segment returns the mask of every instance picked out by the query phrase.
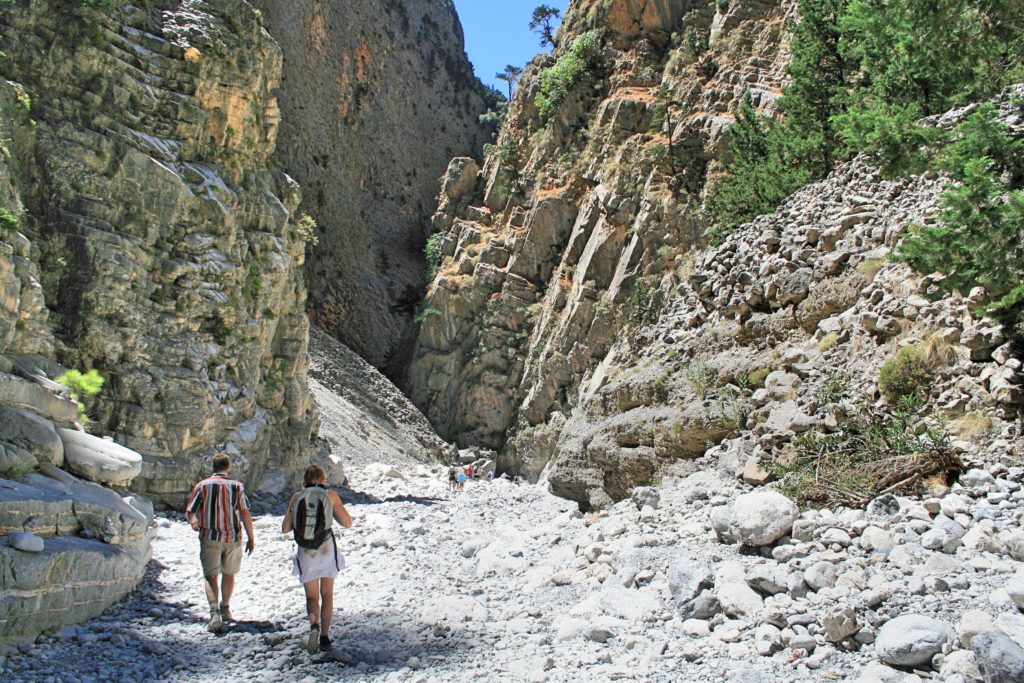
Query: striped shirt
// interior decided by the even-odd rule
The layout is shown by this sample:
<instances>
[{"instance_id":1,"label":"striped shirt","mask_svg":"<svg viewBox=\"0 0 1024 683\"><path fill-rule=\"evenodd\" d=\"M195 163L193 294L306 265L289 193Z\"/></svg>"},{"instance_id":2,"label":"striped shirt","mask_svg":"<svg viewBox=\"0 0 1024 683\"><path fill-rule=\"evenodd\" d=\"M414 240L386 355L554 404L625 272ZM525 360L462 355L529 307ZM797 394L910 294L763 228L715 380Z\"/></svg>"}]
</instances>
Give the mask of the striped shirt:
<instances>
[{"instance_id":1,"label":"striped shirt","mask_svg":"<svg viewBox=\"0 0 1024 683\"><path fill-rule=\"evenodd\" d=\"M241 521L239 511L249 509L249 504L244 492L244 485L239 481L231 479L223 474L216 474L196 484L191 493L186 508L186 513L195 513L198 521L200 539L231 543L241 540Z\"/></svg>"}]
</instances>

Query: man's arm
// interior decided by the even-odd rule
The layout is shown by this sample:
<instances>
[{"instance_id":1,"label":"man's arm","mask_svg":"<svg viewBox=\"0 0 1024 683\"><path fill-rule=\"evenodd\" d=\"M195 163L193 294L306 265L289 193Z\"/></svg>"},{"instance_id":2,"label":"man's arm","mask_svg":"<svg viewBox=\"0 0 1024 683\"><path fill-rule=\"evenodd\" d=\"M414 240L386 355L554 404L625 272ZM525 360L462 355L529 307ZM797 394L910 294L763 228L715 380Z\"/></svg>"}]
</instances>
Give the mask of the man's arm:
<instances>
[{"instance_id":1,"label":"man's arm","mask_svg":"<svg viewBox=\"0 0 1024 683\"><path fill-rule=\"evenodd\" d=\"M250 556L256 548L256 542L252 518L247 499L243 491L239 497L237 504L237 510L246 531L247 537L246 551Z\"/></svg>"},{"instance_id":2,"label":"man's arm","mask_svg":"<svg viewBox=\"0 0 1024 683\"><path fill-rule=\"evenodd\" d=\"M198 520L195 511L199 501L200 495L199 496L200 491L197 484L193 489L186 506L186 519L194 530L198 531L199 529Z\"/></svg>"},{"instance_id":3,"label":"man's arm","mask_svg":"<svg viewBox=\"0 0 1024 683\"><path fill-rule=\"evenodd\" d=\"M251 555L255 549L256 545L253 523L251 514L248 509L241 510L241 518L247 534L248 540L247 539L246 550L247 554Z\"/></svg>"}]
</instances>

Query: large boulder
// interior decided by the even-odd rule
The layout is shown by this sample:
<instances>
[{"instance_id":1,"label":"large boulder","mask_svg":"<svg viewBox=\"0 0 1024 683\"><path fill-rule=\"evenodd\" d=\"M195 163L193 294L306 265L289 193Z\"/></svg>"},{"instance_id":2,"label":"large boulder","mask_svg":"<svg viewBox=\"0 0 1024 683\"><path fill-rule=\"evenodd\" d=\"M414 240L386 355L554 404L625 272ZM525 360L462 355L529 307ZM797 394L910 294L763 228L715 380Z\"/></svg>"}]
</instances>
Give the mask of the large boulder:
<instances>
[{"instance_id":1,"label":"large boulder","mask_svg":"<svg viewBox=\"0 0 1024 683\"><path fill-rule=\"evenodd\" d=\"M888 665L911 667L929 667L935 654L940 653L947 643L952 643L955 637L953 629L942 621L922 615L906 613L884 624L876 636L875 651L880 660Z\"/></svg>"},{"instance_id":2,"label":"large boulder","mask_svg":"<svg viewBox=\"0 0 1024 683\"><path fill-rule=\"evenodd\" d=\"M674 602L681 608L697 597L701 592L714 586L714 578L713 574L708 566L698 561L685 558L680 558L671 563L667 572L668 585Z\"/></svg>"},{"instance_id":3,"label":"large boulder","mask_svg":"<svg viewBox=\"0 0 1024 683\"><path fill-rule=\"evenodd\" d=\"M1024 680L1024 649L1005 634L998 631L991 631L974 637L971 644L977 663L986 683L1018 683Z\"/></svg>"},{"instance_id":4,"label":"large boulder","mask_svg":"<svg viewBox=\"0 0 1024 683\"><path fill-rule=\"evenodd\" d=\"M142 456L136 452L107 439L103 439L83 432L61 428L58 432L63 442L66 466L69 470L86 479L93 482L119 486L126 486L142 472Z\"/></svg>"},{"instance_id":5,"label":"large boulder","mask_svg":"<svg viewBox=\"0 0 1024 683\"><path fill-rule=\"evenodd\" d=\"M39 463L47 462L60 467L64 461L64 449L62 441L51 422L35 413L21 408L6 406L0 409L0 441L17 446L33 455Z\"/></svg>"},{"instance_id":6,"label":"large boulder","mask_svg":"<svg viewBox=\"0 0 1024 683\"><path fill-rule=\"evenodd\" d=\"M130 545L143 541L152 518L152 505L136 504L149 509L142 511L108 488L81 480L66 472L49 465L42 465L40 473L29 474L21 481L0 480L0 535L15 532L31 532L42 536L63 535L75 535L85 531L90 535L111 544Z\"/></svg>"},{"instance_id":7,"label":"large boulder","mask_svg":"<svg viewBox=\"0 0 1024 683\"><path fill-rule=\"evenodd\" d=\"M9 534L8 539L9 544L16 549L25 552L39 553L43 551L45 546L44 540L40 537L34 534L27 532L16 532Z\"/></svg>"},{"instance_id":8,"label":"large boulder","mask_svg":"<svg viewBox=\"0 0 1024 683\"><path fill-rule=\"evenodd\" d=\"M753 546L769 545L788 533L800 513L794 501L775 491L756 491L738 497L733 505L730 523L730 531L733 537L741 543Z\"/></svg>"}]
</instances>

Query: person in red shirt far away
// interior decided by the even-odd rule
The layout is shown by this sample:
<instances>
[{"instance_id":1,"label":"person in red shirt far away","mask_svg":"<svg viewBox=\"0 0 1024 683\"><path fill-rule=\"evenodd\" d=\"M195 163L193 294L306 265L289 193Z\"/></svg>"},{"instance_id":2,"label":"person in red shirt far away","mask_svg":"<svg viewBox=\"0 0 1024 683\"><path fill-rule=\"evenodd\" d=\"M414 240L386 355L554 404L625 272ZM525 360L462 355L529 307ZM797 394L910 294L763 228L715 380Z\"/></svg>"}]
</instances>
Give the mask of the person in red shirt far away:
<instances>
[{"instance_id":1,"label":"person in red shirt far away","mask_svg":"<svg viewBox=\"0 0 1024 683\"><path fill-rule=\"evenodd\" d=\"M220 631L224 623L233 621L229 605L234 587L234 579L240 568L242 557L241 529L243 524L247 535L246 551L250 556L256 547L252 518L242 482L229 478L232 463L227 455L219 454L212 459L213 475L195 484L186 507L186 517L194 530L200 534L200 560L204 577L205 590L211 614L207 630L215 633Z\"/></svg>"}]
</instances>

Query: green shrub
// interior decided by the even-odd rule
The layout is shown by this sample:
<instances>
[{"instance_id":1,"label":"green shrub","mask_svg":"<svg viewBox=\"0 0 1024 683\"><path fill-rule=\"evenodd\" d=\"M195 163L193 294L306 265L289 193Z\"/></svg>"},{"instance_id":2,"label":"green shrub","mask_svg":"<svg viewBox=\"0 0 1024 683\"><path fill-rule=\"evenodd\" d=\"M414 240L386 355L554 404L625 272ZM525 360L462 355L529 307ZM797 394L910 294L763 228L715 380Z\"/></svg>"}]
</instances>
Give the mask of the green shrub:
<instances>
[{"instance_id":1,"label":"green shrub","mask_svg":"<svg viewBox=\"0 0 1024 683\"><path fill-rule=\"evenodd\" d=\"M690 363L686 367L686 376L694 392L702 399L706 397L715 386L715 376L713 372L704 361L697 359Z\"/></svg>"},{"instance_id":2,"label":"green shrub","mask_svg":"<svg viewBox=\"0 0 1024 683\"><path fill-rule=\"evenodd\" d=\"M894 404L902 397L913 395L921 396L930 385L932 378L932 371L922 351L916 346L902 347L892 358L884 362L880 370L878 381L879 388L883 396L889 403Z\"/></svg>"},{"instance_id":3,"label":"green shrub","mask_svg":"<svg viewBox=\"0 0 1024 683\"><path fill-rule=\"evenodd\" d=\"M573 42L567 51L560 56L554 65L541 71L539 90L535 102L542 120L548 120L576 84L595 66L600 47L600 31L592 30L578 36Z\"/></svg>"},{"instance_id":4,"label":"green shrub","mask_svg":"<svg viewBox=\"0 0 1024 683\"><path fill-rule=\"evenodd\" d=\"M424 254L427 264L427 270L425 274L425 279L427 283L431 282L439 269L442 259L442 250L444 239L444 235L440 233L436 233L428 238L424 248Z\"/></svg>"},{"instance_id":5,"label":"green shrub","mask_svg":"<svg viewBox=\"0 0 1024 683\"><path fill-rule=\"evenodd\" d=\"M941 420L930 423L916 413L898 409L890 413L864 405L840 423L836 432L812 430L799 435L791 441L784 456L772 464L771 468L779 479L778 490L802 505L834 506L838 505L863 506L882 493L919 488L927 478L960 469L963 465L950 451L949 437Z\"/></svg>"},{"instance_id":6,"label":"green shrub","mask_svg":"<svg viewBox=\"0 0 1024 683\"><path fill-rule=\"evenodd\" d=\"M767 376L773 371L769 368L762 367L750 371L747 376L749 386L754 389L760 389L764 387Z\"/></svg>"},{"instance_id":7,"label":"green shrub","mask_svg":"<svg viewBox=\"0 0 1024 683\"><path fill-rule=\"evenodd\" d=\"M92 369L84 373L76 369L72 369L65 372L56 378L56 382L68 388L72 399L78 406L78 413L79 421L85 424L89 419L84 401L98 395L101 391L105 380L97 370Z\"/></svg>"},{"instance_id":8,"label":"green shrub","mask_svg":"<svg viewBox=\"0 0 1024 683\"><path fill-rule=\"evenodd\" d=\"M15 230L19 227L20 222L17 216L5 207L0 207L0 227Z\"/></svg>"},{"instance_id":9,"label":"green shrub","mask_svg":"<svg viewBox=\"0 0 1024 683\"><path fill-rule=\"evenodd\" d=\"M730 146L735 158L726 165L727 177L712 191L708 204L715 221L711 240L719 240L751 217L771 211L801 185L824 177L836 162L862 152L870 153L889 177L935 166L935 157L948 134L921 124L921 118L986 98L1024 77L1024 4L1016 0L942 0L938 2L905 2L897 0L799 0L798 20L791 25L792 58L788 70L789 80L780 103L784 116L781 122L771 121L750 109L739 111Z\"/></svg>"},{"instance_id":10,"label":"green shrub","mask_svg":"<svg viewBox=\"0 0 1024 683\"><path fill-rule=\"evenodd\" d=\"M295 228L297 236L311 246L318 246L318 237L316 231L317 227L317 223L315 219L307 213L302 213L295 223Z\"/></svg>"},{"instance_id":11,"label":"green shrub","mask_svg":"<svg viewBox=\"0 0 1024 683\"><path fill-rule=\"evenodd\" d=\"M419 312L414 319L416 323L422 323L432 317L439 316L441 315L441 311L437 308L428 306Z\"/></svg>"},{"instance_id":12,"label":"green shrub","mask_svg":"<svg viewBox=\"0 0 1024 683\"><path fill-rule=\"evenodd\" d=\"M940 283L944 289L967 291L978 284L986 288L995 312L1010 313L1024 309L1024 211L1024 191L1010 190L1024 166L1024 141L1010 138L991 105L986 103L957 128L957 140L945 149L941 166L957 181L942 195L939 225L913 228L910 236L898 247L897 256L920 273L943 272L946 276Z\"/></svg>"},{"instance_id":13,"label":"green shrub","mask_svg":"<svg viewBox=\"0 0 1024 683\"><path fill-rule=\"evenodd\" d=\"M649 286L644 279L638 277L634 282L630 296L628 311L629 323L635 327L641 327L653 323L657 318L658 313L656 301L656 291Z\"/></svg>"}]
</instances>

